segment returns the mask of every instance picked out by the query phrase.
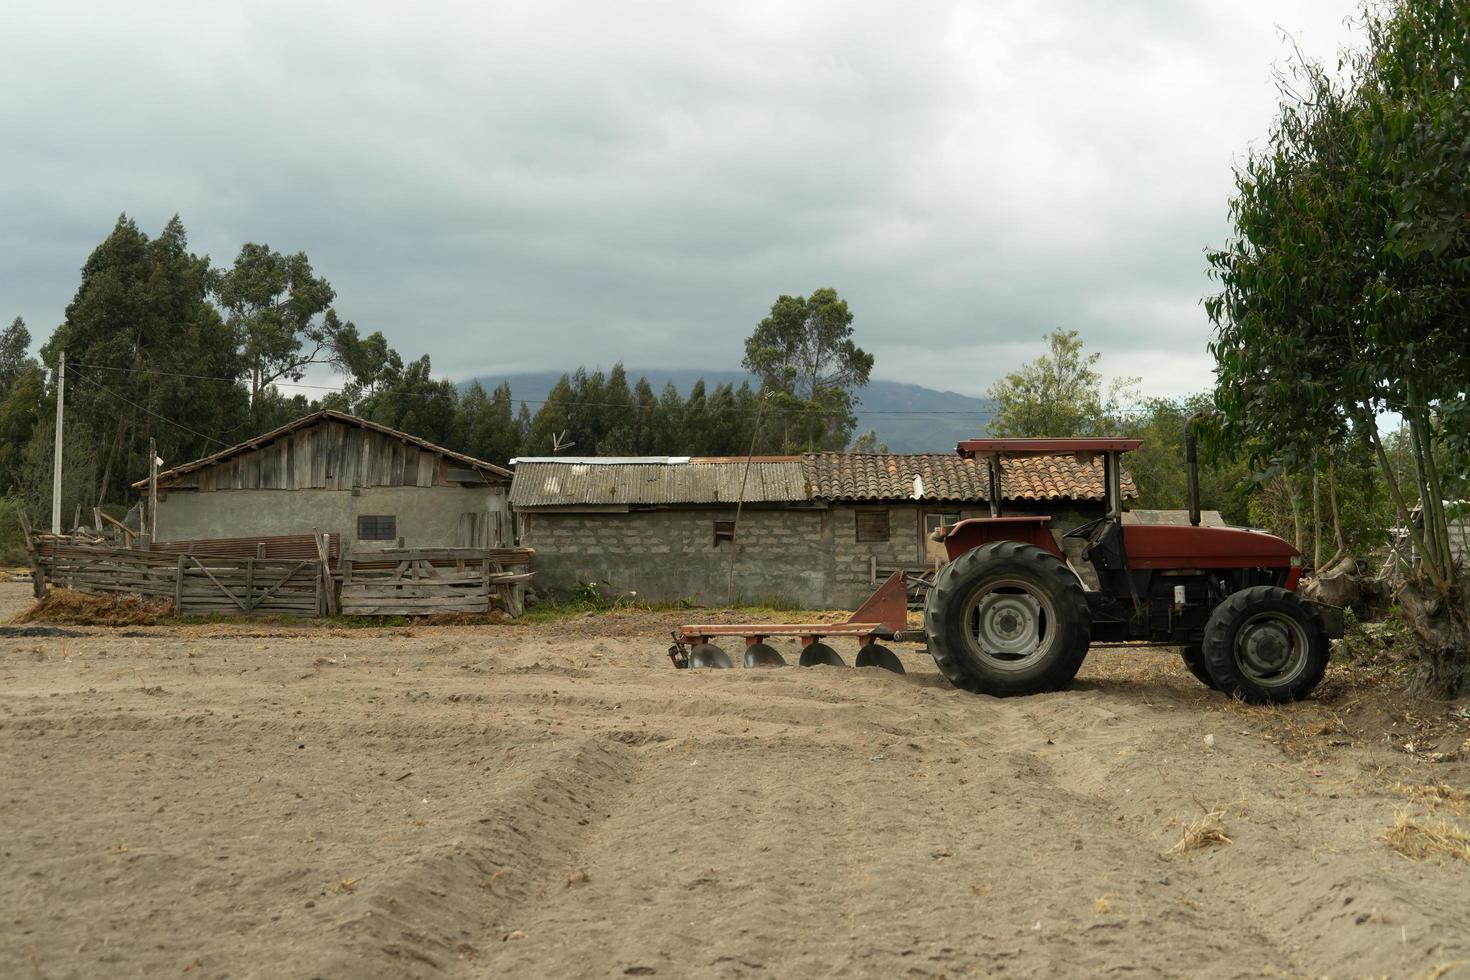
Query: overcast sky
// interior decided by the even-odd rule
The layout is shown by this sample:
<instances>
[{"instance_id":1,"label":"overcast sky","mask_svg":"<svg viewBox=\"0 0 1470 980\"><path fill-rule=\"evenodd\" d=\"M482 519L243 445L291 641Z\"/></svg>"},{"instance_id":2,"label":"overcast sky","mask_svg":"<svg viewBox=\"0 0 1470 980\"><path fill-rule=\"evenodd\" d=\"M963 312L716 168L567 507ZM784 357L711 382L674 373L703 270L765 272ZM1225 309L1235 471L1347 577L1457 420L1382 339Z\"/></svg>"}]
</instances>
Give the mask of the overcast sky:
<instances>
[{"instance_id":1,"label":"overcast sky","mask_svg":"<svg viewBox=\"0 0 1470 980\"><path fill-rule=\"evenodd\" d=\"M1078 328L1108 373L1142 375L1145 394L1178 394L1210 384L1204 246L1224 242L1232 162L1267 131L1274 107L1270 68L1288 54L1281 29L1324 57L1348 41L1353 0L1060 0L1056 2L506 3L49 2L7 4L0 30L0 317L25 316L39 342L60 322L86 256L124 210L152 235L177 211L196 249L226 265L246 240L306 253L337 289L339 313L451 376L598 365L736 368L744 339L777 295L834 286L853 306L857 341L876 355L876 376L979 394L1002 372L1039 353L1041 334L1054 327Z\"/></svg>"}]
</instances>

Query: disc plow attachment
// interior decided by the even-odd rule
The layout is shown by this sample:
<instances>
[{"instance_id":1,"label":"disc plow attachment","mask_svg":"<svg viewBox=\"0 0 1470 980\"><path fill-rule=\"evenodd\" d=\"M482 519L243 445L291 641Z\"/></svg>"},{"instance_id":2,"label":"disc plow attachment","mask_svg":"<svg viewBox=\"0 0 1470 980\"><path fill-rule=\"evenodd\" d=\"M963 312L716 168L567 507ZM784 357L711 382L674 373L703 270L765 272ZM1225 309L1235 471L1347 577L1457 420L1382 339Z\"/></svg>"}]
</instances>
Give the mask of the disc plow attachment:
<instances>
[{"instance_id":1,"label":"disc plow attachment","mask_svg":"<svg viewBox=\"0 0 1470 980\"><path fill-rule=\"evenodd\" d=\"M901 570L884 582L846 622L819 624L806 623L710 624L685 625L674 631L669 656L677 668L730 668L735 661L715 641L736 637L743 639L745 648L742 663L747 668L786 666L786 659L766 641L774 637L796 637L801 643L800 666L846 666L846 661L827 640L852 639L858 643L854 666L877 666L900 674L905 672L900 659L882 642L903 639L907 624L907 578Z\"/></svg>"}]
</instances>

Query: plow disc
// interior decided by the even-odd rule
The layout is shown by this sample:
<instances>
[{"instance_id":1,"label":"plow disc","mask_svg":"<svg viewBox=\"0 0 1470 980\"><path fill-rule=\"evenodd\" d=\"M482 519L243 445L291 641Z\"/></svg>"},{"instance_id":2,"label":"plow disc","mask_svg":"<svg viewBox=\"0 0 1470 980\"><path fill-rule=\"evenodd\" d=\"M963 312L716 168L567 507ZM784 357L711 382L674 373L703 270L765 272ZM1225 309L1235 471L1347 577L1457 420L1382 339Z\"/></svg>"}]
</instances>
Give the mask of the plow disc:
<instances>
[{"instance_id":1,"label":"plow disc","mask_svg":"<svg viewBox=\"0 0 1470 980\"><path fill-rule=\"evenodd\" d=\"M733 668L733 659L712 642L719 637L742 637L746 645L743 661L745 668L786 666L786 658L764 641L774 636L794 636L801 640L802 650L798 663L804 667L821 665L846 666L842 656L825 639L850 636L859 643L855 667L878 667L902 674L904 669L897 655L878 641L895 639L906 630L907 622L907 581L903 571L895 573L874 592L846 622L837 624L708 624L684 626L674 631L669 656L677 668Z\"/></svg>"}]
</instances>

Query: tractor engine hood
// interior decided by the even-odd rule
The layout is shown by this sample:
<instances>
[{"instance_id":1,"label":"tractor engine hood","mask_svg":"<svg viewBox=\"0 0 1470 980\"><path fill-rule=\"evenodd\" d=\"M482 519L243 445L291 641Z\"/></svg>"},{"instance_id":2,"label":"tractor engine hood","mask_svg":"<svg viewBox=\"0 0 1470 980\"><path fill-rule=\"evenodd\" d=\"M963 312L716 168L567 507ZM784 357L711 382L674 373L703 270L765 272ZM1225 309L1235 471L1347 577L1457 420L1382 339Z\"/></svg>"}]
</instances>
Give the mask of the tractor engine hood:
<instances>
[{"instance_id":1,"label":"tractor engine hood","mask_svg":"<svg viewBox=\"0 0 1470 980\"><path fill-rule=\"evenodd\" d=\"M1287 541L1266 532L1243 528L1129 524L1122 527L1125 552L1130 566L1139 569L1226 568L1283 568L1300 566L1300 552Z\"/></svg>"}]
</instances>

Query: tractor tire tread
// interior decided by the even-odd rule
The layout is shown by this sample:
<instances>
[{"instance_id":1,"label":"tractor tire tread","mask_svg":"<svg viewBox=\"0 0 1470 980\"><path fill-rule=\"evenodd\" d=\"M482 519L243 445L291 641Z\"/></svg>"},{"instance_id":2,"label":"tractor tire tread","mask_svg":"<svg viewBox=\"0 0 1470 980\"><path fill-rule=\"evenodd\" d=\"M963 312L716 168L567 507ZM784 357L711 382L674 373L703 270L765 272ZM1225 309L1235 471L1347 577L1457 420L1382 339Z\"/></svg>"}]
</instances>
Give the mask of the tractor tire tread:
<instances>
[{"instance_id":1,"label":"tractor tire tread","mask_svg":"<svg viewBox=\"0 0 1470 980\"><path fill-rule=\"evenodd\" d=\"M969 692L1002 696L1039 693L1063 688L1075 677L1090 644L1091 616L1083 589L1075 574L1054 555L1034 545L1013 540L984 544L958 557L941 570L926 602L924 621L929 651L942 675L955 687ZM1055 603L1059 630L1074 629L1077 633L1068 649L1060 650L1035 678L1002 678L986 674L982 667L971 660L944 626L952 601L963 599L970 591L958 584L972 582L994 564L1021 565L1017 570L1047 588Z\"/></svg>"},{"instance_id":2,"label":"tractor tire tread","mask_svg":"<svg viewBox=\"0 0 1470 980\"><path fill-rule=\"evenodd\" d=\"M1305 602L1295 593L1278 586L1255 586L1235 592L1218 605L1208 619L1201 648L1204 665L1213 682L1212 686L1228 696L1253 704L1285 703L1305 699L1322 680L1330 658L1330 647L1320 616L1310 603ZM1273 606L1292 613L1307 629L1308 661L1302 673L1288 685L1281 687L1265 687L1246 678L1235 663L1234 642L1236 631L1250 612L1264 606Z\"/></svg>"}]
</instances>

